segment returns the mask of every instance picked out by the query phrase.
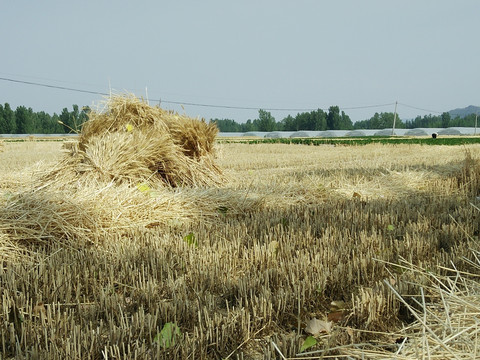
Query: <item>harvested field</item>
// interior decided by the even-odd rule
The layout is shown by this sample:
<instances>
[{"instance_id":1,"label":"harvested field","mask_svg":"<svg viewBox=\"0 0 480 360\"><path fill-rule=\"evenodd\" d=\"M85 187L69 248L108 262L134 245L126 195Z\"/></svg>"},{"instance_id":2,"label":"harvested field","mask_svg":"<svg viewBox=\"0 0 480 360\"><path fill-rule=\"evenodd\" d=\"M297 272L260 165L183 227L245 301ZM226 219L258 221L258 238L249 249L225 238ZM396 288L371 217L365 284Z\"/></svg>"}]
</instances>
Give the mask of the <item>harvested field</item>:
<instances>
[{"instance_id":1,"label":"harvested field","mask_svg":"<svg viewBox=\"0 0 480 360\"><path fill-rule=\"evenodd\" d=\"M131 185L125 171L114 175L115 165L102 172L110 177L85 176L77 162L68 169L68 181L63 182L56 164L66 164L61 142L5 143L0 158L3 171L0 180L0 358L43 359L215 359L340 358L392 358L448 358L475 359L478 328L478 286L474 280L478 273L478 255L480 175L480 146L365 145L361 147L288 145L284 144L217 144L215 166L222 170L222 182L210 177L199 186L162 186L159 182ZM317 342L299 354L309 335ZM458 332L462 342L452 345L451 338ZM112 182L111 175L123 178L119 183ZM447 320L441 319L442 309L447 309Z\"/></svg>"}]
</instances>

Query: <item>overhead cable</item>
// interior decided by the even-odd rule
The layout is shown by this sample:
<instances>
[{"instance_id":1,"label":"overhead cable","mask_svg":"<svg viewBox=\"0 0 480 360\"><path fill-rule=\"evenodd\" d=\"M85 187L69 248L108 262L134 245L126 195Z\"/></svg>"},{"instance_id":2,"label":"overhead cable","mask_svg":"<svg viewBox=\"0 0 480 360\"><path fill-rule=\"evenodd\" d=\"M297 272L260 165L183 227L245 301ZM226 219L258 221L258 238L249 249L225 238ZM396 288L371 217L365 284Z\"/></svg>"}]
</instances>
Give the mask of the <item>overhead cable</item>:
<instances>
[{"instance_id":1,"label":"overhead cable","mask_svg":"<svg viewBox=\"0 0 480 360\"><path fill-rule=\"evenodd\" d=\"M245 110L260 110L260 109L268 111L312 111L319 110L328 111L328 109L316 108L279 108L238 106L211 104L199 103L158 99L144 99L150 102L157 102L169 104L191 106L228 109ZM43 83L0 77L0 80L10 82L56 89L96 95L109 96L109 94L104 92L98 91L85 90L76 88L54 85ZM340 110L353 110L384 107L388 106L392 106L396 103L385 103L381 104L347 107L341 107ZM425 109L401 103L397 104L411 108L428 112L438 113L440 114L441 112Z\"/></svg>"},{"instance_id":2,"label":"overhead cable","mask_svg":"<svg viewBox=\"0 0 480 360\"><path fill-rule=\"evenodd\" d=\"M426 109L410 105L398 102L398 104L406 107L414 109L423 111L432 113L436 113L440 114L443 112L432 110Z\"/></svg>"}]
</instances>

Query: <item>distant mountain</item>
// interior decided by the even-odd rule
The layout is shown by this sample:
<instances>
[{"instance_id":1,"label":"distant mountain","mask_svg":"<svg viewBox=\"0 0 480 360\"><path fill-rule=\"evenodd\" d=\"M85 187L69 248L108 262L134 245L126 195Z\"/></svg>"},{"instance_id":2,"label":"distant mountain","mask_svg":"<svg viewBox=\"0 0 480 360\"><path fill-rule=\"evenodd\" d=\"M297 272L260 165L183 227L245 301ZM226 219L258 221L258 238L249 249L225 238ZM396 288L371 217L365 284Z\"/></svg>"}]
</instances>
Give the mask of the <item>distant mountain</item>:
<instances>
[{"instance_id":1,"label":"distant mountain","mask_svg":"<svg viewBox=\"0 0 480 360\"><path fill-rule=\"evenodd\" d=\"M478 113L480 114L480 107L471 105L464 108L459 108L452 110L449 111L451 118L454 118L458 116L461 118L462 118L468 115Z\"/></svg>"}]
</instances>

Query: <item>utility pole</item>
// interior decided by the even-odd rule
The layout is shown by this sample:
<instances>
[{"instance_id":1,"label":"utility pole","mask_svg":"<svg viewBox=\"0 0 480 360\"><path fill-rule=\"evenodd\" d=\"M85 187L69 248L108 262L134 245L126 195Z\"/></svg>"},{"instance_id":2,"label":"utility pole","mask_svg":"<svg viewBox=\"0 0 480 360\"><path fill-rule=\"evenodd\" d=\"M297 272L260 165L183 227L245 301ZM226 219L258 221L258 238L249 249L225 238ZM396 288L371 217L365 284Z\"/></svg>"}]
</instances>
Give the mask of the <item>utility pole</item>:
<instances>
[{"instance_id":1,"label":"utility pole","mask_svg":"<svg viewBox=\"0 0 480 360\"><path fill-rule=\"evenodd\" d=\"M477 133L477 122L478 116L478 112L477 110L475 120L475 124L474 135L478 134Z\"/></svg>"},{"instance_id":2,"label":"utility pole","mask_svg":"<svg viewBox=\"0 0 480 360\"><path fill-rule=\"evenodd\" d=\"M395 129L396 120L397 114L397 106L398 102L396 100L395 105L394 115L393 124L391 136L395 135L394 131Z\"/></svg>"}]
</instances>

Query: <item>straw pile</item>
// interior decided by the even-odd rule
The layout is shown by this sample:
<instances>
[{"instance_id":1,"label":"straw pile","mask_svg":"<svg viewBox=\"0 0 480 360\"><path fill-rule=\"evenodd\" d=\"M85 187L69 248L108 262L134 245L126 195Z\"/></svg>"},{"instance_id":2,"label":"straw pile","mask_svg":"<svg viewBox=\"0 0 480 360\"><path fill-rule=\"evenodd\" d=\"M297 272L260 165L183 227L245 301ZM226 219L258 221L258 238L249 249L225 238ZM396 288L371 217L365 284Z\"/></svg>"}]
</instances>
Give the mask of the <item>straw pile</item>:
<instances>
[{"instance_id":1,"label":"straw pile","mask_svg":"<svg viewBox=\"0 0 480 360\"><path fill-rule=\"evenodd\" d=\"M218 129L214 124L208 124L203 120L195 119L156 107L151 107L145 102L131 95L111 97L107 100L103 111L92 111L89 115L89 120L83 125L78 146L71 146L70 153L55 171L49 174L49 179L61 177L60 184L87 178L87 182L94 180L101 182L134 183L148 182L170 187L189 186L214 186L220 184L223 179L221 171L214 161L214 143Z\"/></svg>"},{"instance_id":2,"label":"straw pile","mask_svg":"<svg viewBox=\"0 0 480 360\"><path fill-rule=\"evenodd\" d=\"M68 151L60 162L33 181L34 187L0 198L0 248L25 245L24 249L30 249L31 244L47 245L55 243L76 247L103 242L109 235L127 233L141 229L177 227L200 218L206 220L224 216L225 212L232 214L242 213L249 207L259 202L248 199L244 193L219 189L217 185L221 184L224 178L220 169L214 162L214 144L217 128L202 121L153 107L130 95L112 97L106 103L104 111L90 113L89 118L82 129L78 143L67 143L65 147Z\"/></svg>"}]
</instances>

